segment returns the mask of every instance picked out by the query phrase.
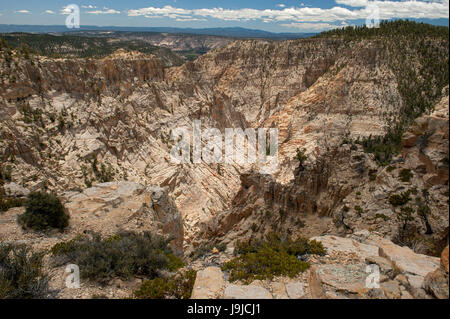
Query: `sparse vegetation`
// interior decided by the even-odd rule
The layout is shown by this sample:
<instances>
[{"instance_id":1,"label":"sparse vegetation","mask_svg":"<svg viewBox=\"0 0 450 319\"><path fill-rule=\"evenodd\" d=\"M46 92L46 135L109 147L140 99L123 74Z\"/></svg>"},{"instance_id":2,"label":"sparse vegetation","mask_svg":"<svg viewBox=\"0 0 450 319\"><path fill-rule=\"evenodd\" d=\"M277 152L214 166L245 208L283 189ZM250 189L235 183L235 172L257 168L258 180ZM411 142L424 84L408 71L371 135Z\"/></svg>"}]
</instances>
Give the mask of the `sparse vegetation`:
<instances>
[{"instance_id":1,"label":"sparse vegetation","mask_svg":"<svg viewBox=\"0 0 450 319\"><path fill-rule=\"evenodd\" d=\"M271 233L265 240L259 241L252 241L245 243L237 243L235 250L236 257L224 265L222 269L230 272L230 281L240 280L247 283L257 280L271 279L275 276L284 276L295 277L297 274L306 270L310 267L309 263L301 260L300 257L311 254L324 255L326 251L321 243L301 238L294 240L288 238L284 238L280 235Z\"/></svg>"},{"instance_id":2,"label":"sparse vegetation","mask_svg":"<svg viewBox=\"0 0 450 319\"><path fill-rule=\"evenodd\" d=\"M360 216L364 214L364 210L359 206L358 205L354 207L355 210L358 214Z\"/></svg>"},{"instance_id":3,"label":"sparse vegetation","mask_svg":"<svg viewBox=\"0 0 450 319\"><path fill-rule=\"evenodd\" d=\"M399 194L395 194L389 197L389 200L390 204L394 206L394 207L406 205L411 199L410 195L410 191L409 191Z\"/></svg>"},{"instance_id":4,"label":"sparse vegetation","mask_svg":"<svg viewBox=\"0 0 450 319\"><path fill-rule=\"evenodd\" d=\"M70 241L56 244L51 250L53 260L57 263L64 263L71 262L77 264L80 268L80 274L82 278L102 283L106 282L114 277L119 277L127 279L135 275L144 276L151 279L158 277L158 271L163 269L174 271L180 268L183 264L180 258L176 257L168 246L169 240L147 232L140 234L129 232L124 232L107 238L103 238L98 234L94 234L79 236Z\"/></svg>"},{"instance_id":5,"label":"sparse vegetation","mask_svg":"<svg viewBox=\"0 0 450 319\"><path fill-rule=\"evenodd\" d=\"M308 158L306 154L305 155L305 150L300 150L302 149L298 148L297 149L296 159L299 161L300 165L299 166L301 170L304 170L304 164Z\"/></svg>"},{"instance_id":6,"label":"sparse vegetation","mask_svg":"<svg viewBox=\"0 0 450 319\"><path fill-rule=\"evenodd\" d=\"M60 200L55 195L39 192L35 193L31 193L26 199L25 204L26 209L24 213L18 216L18 222L22 227L32 229L36 231L47 231L53 228L62 230L68 226L69 220L69 215Z\"/></svg>"},{"instance_id":7,"label":"sparse vegetation","mask_svg":"<svg viewBox=\"0 0 450 319\"><path fill-rule=\"evenodd\" d=\"M383 214L376 214L375 217L375 219L382 219L383 221L387 221L391 219L387 216Z\"/></svg>"},{"instance_id":8,"label":"sparse vegetation","mask_svg":"<svg viewBox=\"0 0 450 319\"><path fill-rule=\"evenodd\" d=\"M375 169L371 169L370 171L369 169L369 180L371 181L375 181L377 177L377 172L379 172Z\"/></svg>"},{"instance_id":9,"label":"sparse vegetation","mask_svg":"<svg viewBox=\"0 0 450 319\"><path fill-rule=\"evenodd\" d=\"M379 28L373 28L354 26L323 32L315 37L322 38L338 38L348 42L369 39L377 42L381 50L368 51L368 59L374 60L385 60L393 71L397 79L399 92L403 101L403 107L398 116L391 116L388 120L389 129L384 136L368 137L361 142L364 148L365 152L374 154L375 158L379 165L384 166L389 165L391 161L402 149L401 138L405 128L416 118L422 114L430 111L441 96L443 88L449 84L449 64L448 49L449 27L437 26L405 20L396 20L394 21L381 21Z\"/></svg>"},{"instance_id":10,"label":"sparse vegetation","mask_svg":"<svg viewBox=\"0 0 450 319\"><path fill-rule=\"evenodd\" d=\"M105 165L104 163L99 163L98 159L96 154L93 155L86 159L90 166L82 165L82 172L85 184L88 188L92 187L92 183L96 181L102 183L111 182L117 174L110 164Z\"/></svg>"},{"instance_id":11,"label":"sparse vegetation","mask_svg":"<svg viewBox=\"0 0 450 319\"><path fill-rule=\"evenodd\" d=\"M22 245L16 245L0 243L0 299L34 299L47 297L48 293L48 278L43 269L43 254L34 252L28 246Z\"/></svg>"},{"instance_id":12,"label":"sparse vegetation","mask_svg":"<svg viewBox=\"0 0 450 319\"><path fill-rule=\"evenodd\" d=\"M0 162L0 186L8 182L11 182L12 167L9 165L7 165L3 166Z\"/></svg>"},{"instance_id":13,"label":"sparse vegetation","mask_svg":"<svg viewBox=\"0 0 450 319\"><path fill-rule=\"evenodd\" d=\"M97 58L106 56L111 54L118 49L123 49L131 51L137 51L148 54L153 54L159 57L168 65L180 65L184 63L184 59L167 48L153 46L142 40L127 40L111 41L111 38L68 35L56 36L48 34L39 34L16 33L12 34L5 34L1 35L0 40L8 44L8 48L14 49L27 59L33 54L47 56L54 58L66 58L70 57L89 58Z\"/></svg>"},{"instance_id":14,"label":"sparse vegetation","mask_svg":"<svg viewBox=\"0 0 450 319\"><path fill-rule=\"evenodd\" d=\"M399 177L402 182L406 183L410 183L411 179L414 175L410 169L402 169L399 173Z\"/></svg>"},{"instance_id":15,"label":"sparse vegetation","mask_svg":"<svg viewBox=\"0 0 450 319\"><path fill-rule=\"evenodd\" d=\"M395 166L391 165L392 166L388 166L386 170L388 170L386 171L390 173L395 170L397 168Z\"/></svg>"},{"instance_id":16,"label":"sparse vegetation","mask_svg":"<svg viewBox=\"0 0 450 319\"><path fill-rule=\"evenodd\" d=\"M135 297L141 299L190 299L195 281L197 272L193 270L190 270L183 273L177 274L169 278L157 278L144 281L139 289L133 293Z\"/></svg>"}]
</instances>

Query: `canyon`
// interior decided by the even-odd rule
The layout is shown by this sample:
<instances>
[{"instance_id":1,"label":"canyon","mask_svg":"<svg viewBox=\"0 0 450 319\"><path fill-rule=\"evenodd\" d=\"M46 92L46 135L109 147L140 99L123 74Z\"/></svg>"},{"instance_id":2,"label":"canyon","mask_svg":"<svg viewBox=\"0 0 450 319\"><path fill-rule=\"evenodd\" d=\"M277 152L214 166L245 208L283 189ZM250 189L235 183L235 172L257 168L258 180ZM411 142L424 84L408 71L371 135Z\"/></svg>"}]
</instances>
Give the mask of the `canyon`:
<instances>
[{"instance_id":1,"label":"canyon","mask_svg":"<svg viewBox=\"0 0 450 319\"><path fill-rule=\"evenodd\" d=\"M330 236L372 246L375 256L396 263L388 249L410 249L403 253L411 259L423 256L431 272L439 270L439 257L448 243L449 168L448 161L449 90L448 85L448 39L424 35L419 40L406 37L346 39L335 37L318 37L274 42L262 39L230 41L181 66L168 67L156 56L134 51L119 50L103 58L57 58L33 55L25 58L17 51L0 55L0 152L3 168L10 170L10 179L1 183L5 196L22 197L33 191L46 190L58 193L73 218L65 233L43 236L21 230L14 218L24 210L16 207L0 215L0 237L2 241L27 243L36 248L50 248L57 242L70 239L82 231L91 230L110 236L119 230L151 230L174 237L171 246L201 271L212 265L210 258L227 259L237 240L262 239L271 232L285 233L294 237L321 238L325 246ZM200 120L203 128L217 128L223 132L228 128L278 128L278 169L270 174L262 174L256 164L172 163L169 152L177 142L171 139L172 129L191 126L194 120ZM361 291L349 287L343 295L331 273L313 268L305 277L310 298L347 297ZM376 153L367 151L368 142L385 136L400 119L405 123L398 152L393 154L388 165L381 165ZM402 279L392 275L387 281L395 286L395 297L436 296L420 284L410 289L415 278L423 283L427 274L406 269L400 272L414 277L400 289ZM202 260L188 260L195 251L210 244L227 246L226 252L209 254ZM411 94L429 107L416 117L407 119ZM407 193L413 214L406 220L394 199ZM357 250L358 261L341 267L357 267L360 272L368 256ZM297 155L300 149L307 158L300 166ZM325 258L337 259L331 265L342 262L340 254ZM242 294L232 286L225 294ZM219 284L221 291L209 296L223 296L224 284ZM365 238L357 237L362 230Z\"/></svg>"}]
</instances>

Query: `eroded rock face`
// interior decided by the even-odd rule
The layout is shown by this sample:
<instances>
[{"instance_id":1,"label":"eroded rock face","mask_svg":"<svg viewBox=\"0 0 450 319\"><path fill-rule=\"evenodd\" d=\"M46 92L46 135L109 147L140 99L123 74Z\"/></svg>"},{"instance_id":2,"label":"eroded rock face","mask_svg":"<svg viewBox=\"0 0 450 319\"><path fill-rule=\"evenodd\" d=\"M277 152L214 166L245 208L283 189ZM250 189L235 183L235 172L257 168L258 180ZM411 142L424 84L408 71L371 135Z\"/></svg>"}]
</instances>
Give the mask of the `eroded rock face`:
<instances>
[{"instance_id":1,"label":"eroded rock face","mask_svg":"<svg viewBox=\"0 0 450 319\"><path fill-rule=\"evenodd\" d=\"M334 270L331 266L313 270L319 277L314 282L328 282L330 288L344 283L348 294L368 297L357 282L367 262L379 265L384 270L384 286L374 296L391 298L428 295L422 287L425 275L436 269L436 260L416 253L428 249L420 243L433 243L440 254L440 245L448 236L448 87L432 113L419 118L403 137L403 150L390 167L380 167L372 154L365 153L362 146L351 142L361 137L382 136L390 125L389 118L398 116L404 102L398 89L399 83L389 62L389 54L375 41L362 41L351 44L335 39L308 39L282 42L258 41L237 41L179 67L166 69L159 59L144 54L119 52L100 60L35 58L31 61L15 61L8 66L2 59L0 114L0 153L12 163L12 181L30 191L47 189L64 195L72 216L70 236L79 231L94 230L109 235L121 230L153 230L174 236L173 248L193 251L200 246L213 241L231 246L238 240L260 238L272 231L311 238L330 233L343 236L365 229L379 232L380 236L367 235L360 238L320 237L334 255L349 251L357 260ZM202 120L202 128L261 127L277 127L279 131L279 168L272 175L263 174L253 165L174 164L170 159L172 129L191 126L193 120ZM407 204L415 214L405 227L400 217L401 209L390 202L390 197L410 190L411 199ZM18 211L14 210L2 217L11 229L0 234L12 240L23 239L31 243L37 237L22 232L13 226ZM277 297L299 296L301 290L281 282L273 288ZM232 287L229 296L271 292L269 287L252 288ZM301 166L295 158L299 147L304 150L308 160ZM330 298L347 297L332 289L317 293ZM411 170L411 181L402 181L400 176L404 170ZM404 273L404 284L393 277L397 268ZM343 283L336 278L337 273L343 273L349 281ZM45 243L46 248L62 238L50 238ZM415 251L394 245L390 239L397 244L409 244ZM407 238L410 233L419 236L411 241ZM441 52L448 56L447 47Z\"/></svg>"},{"instance_id":2,"label":"eroded rock face","mask_svg":"<svg viewBox=\"0 0 450 319\"><path fill-rule=\"evenodd\" d=\"M129 180L137 183L167 186L183 219L186 249L208 241L215 233L229 233L228 242L242 236L253 223L247 221L263 214L268 210L281 217L279 221L275 218L265 225L263 232L269 231L269 223L277 222L281 231L294 231L302 220L289 221L302 213L301 220L311 218L312 227L302 230L309 236L319 235L333 226L332 220L341 201L360 183L365 182L365 173L371 165L370 158L355 158L363 155L361 150L353 151L341 146L343 137L374 136L383 135L388 125L383 113L395 115L401 109L402 100L397 88L397 80L376 42L362 41L350 46L339 40L308 39L282 42L258 41L235 41L180 67L165 69L159 59L141 53L119 52L100 60L35 58L31 61L19 61L4 70L7 75L15 75L16 81L5 80L0 90L2 96L0 114L2 123L0 148L6 157L14 156L17 160L13 168L13 181L32 191L46 187L59 193L72 189L82 189L102 180ZM250 190L242 189L242 175L252 169L251 165L178 165L171 163L169 153L173 145L169 135L175 127L191 127L193 119L200 119L205 127L227 128L236 127L279 127L280 167L271 180L259 179ZM294 160L297 148L304 148L308 157L306 172L298 172L298 162ZM343 224L356 229L350 217L344 217ZM330 216L327 221L305 215ZM100 176L102 166L112 174Z\"/></svg>"}]
</instances>

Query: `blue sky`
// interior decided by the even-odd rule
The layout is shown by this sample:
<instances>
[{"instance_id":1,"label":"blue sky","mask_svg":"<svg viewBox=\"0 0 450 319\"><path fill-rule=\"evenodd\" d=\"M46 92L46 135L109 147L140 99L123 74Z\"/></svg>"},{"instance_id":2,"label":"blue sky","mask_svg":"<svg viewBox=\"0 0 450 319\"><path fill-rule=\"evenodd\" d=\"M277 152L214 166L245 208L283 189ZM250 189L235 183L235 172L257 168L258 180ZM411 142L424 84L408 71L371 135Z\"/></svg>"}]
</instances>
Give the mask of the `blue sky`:
<instances>
[{"instance_id":1,"label":"blue sky","mask_svg":"<svg viewBox=\"0 0 450 319\"><path fill-rule=\"evenodd\" d=\"M405 18L440 25L449 25L449 0L302 0L298 1L290 0L158 0L145 1L141 0L113 0L109 1L99 0L74 1L28 0L10 1L2 0L0 4L0 24L19 24L64 25L66 18L64 8L71 3L79 6L81 11L81 25L116 26L137 26L158 27L162 26L202 28L209 27L232 27L236 26L278 32L304 32L321 31L342 26L364 24L368 16L377 8L381 19L390 19Z\"/></svg>"}]
</instances>

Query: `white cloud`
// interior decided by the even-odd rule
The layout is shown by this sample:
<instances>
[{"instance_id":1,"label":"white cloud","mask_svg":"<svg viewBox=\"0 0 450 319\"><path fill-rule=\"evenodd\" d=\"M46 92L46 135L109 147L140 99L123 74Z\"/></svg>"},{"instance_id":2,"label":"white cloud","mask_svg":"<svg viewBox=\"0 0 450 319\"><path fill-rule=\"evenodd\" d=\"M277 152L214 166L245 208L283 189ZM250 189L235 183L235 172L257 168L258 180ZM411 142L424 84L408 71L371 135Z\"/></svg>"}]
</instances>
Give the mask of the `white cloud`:
<instances>
[{"instance_id":1,"label":"white cloud","mask_svg":"<svg viewBox=\"0 0 450 319\"><path fill-rule=\"evenodd\" d=\"M98 8L96 6L92 5L82 5L81 8L88 9L93 9Z\"/></svg>"},{"instance_id":2,"label":"white cloud","mask_svg":"<svg viewBox=\"0 0 450 319\"><path fill-rule=\"evenodd\" d=\"M164 7L160 8L151 7L138 9L136 10L129 10L128 12L128 16L157 16L167 16L172 14L181 15L190 15L192 12L192 10L188 10L180 8L175 8L169 5Z\"/></svg>"},{"instance_id":3,"label":"white cloud","mask_svg":"<svg viewBox=\"0 0 450 319\"><path fill-rule=\"evenodd\" d=\"M72 10L67 6L66 6L62 8L60 12L60 14L64 15L68 15L72 13Z\"/></svg>"},{"instance_id":4,"label":"white cloud","mask_svg":"<svg viewBox=\"0 0 450 319\"><path fill-rule=\"evenodd\" d=\"M213 18L228 21L238 21L261 20L267 22L297 22L301 23L310 22L332 22L350 20L364 20L370 15L370 11L366 7L369 3L380 8L380 19L403 18L428 18L432 19L443 18L448 18L449 10L449 0L433 1L418 0L396 1L389 0L385 1L375 0L376 1L362 0L335 0L337 4L351 7L350 9L342 6L337 6L327 9L308 7L304 6L299 8L266 9L262 10L246 8L240 9L209 8L193 9L186 9L173 7L168 5L161 8L151 7L132 10L128 10L128 16L143 16L152 18L159 17L166 17L176 19L203 18Z\"/></svg>"},{"instance_id":5,"label":"white cloud","mask_svg":"<svg viewBox=\"0 0 450 319\"><path fill-rule=\"evenodd\" d=\"M198 18L176 18L176 21L181 22L185 22L200 21L207 21L206 19Z\"/></svg>"},{"instance_id":6,"label":"white cloud","mask_svg":"<svg viewBox=\"0 0 450 319\"><path fill-rule=\"evenodd\" d=\"M122 12L113 9L109 9L105 8L104 10L100 10L90 11L86 12L89 14L99 15L112 14L119 14Z\"/></svg>"},{"instance_id":7,"label":"white cloud","mask_svg":"<svg viewBox=\"0 0 450 319\"><path fill-rule=\"evenodd\" d=\"M50 14L55 14L55 12L51 10L45 10L45 12L43 13Z\"/></svg>"},{"instance_id":8,"label":"white cloud","mask_svg":"<svg viewBox=\"0 0 450 319\"><path fill-rule=\"evenodd\" d=\"M15 12L15 13L30 14L31 12L27 10L18 10L13 12Z\"/></svg>"},{"instance_id":9,"label":"white cloud","mask_svg":"<svg viewBox=\"0 0 450 319\"><path fill-rule=\"evenodd\" d=\"M277 7L284 8L287 6L284 4L277 4Z\"/></svg>"},{"instance_id":10,"label":"white cloud","mask_svg":"<svg viewBox=\"0 0 450 319\"><path fill-rule=\"evenodd\" d=\"M336 3L339 4L345 5L353 7L365 7L367 6L369 1L367 0L335 0Z\"/></svg>"}]
</instances>

